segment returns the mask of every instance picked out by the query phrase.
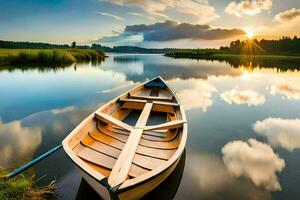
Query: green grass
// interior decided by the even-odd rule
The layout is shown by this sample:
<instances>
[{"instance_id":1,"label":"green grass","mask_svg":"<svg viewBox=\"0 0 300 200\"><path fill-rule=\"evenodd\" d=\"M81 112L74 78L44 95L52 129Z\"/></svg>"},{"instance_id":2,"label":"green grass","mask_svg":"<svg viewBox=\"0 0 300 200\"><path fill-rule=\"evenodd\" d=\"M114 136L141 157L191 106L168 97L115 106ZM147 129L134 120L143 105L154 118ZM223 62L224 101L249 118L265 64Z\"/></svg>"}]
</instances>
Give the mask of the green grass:
<instances>
[{"instance_id":1,"label":"green grass","mask_svg":"<svg viewBox=\"0 0 300 200\"><path fill-rule=\"evenodd\" d=\"M66 66L71 64L75 62L80 62L99 61L104 60L105 56L103 52L97 50L85 49L48 49L44 50L40 49L0 49L0 66L5 66L26 65L31 64L51 66Z\"/></svg>"},{"instance_id":2,"label":"green grass","mask_svg":"<svg viewBox=\"0 0 300 200\"><path fill-rule=\"evenodd\" d=\"M54 195L53 194L54 188L52 182L49 186L43 187L38 188L34 186L34 183L33 178L24 177L23 175L20 175L16 177L9 180L6 180L0 179L0 200L27 200L31 199L36 200L40 200L49 198ZM2 172L0 172L0 177L5 174Z\"/></svg>"}]
</instances>

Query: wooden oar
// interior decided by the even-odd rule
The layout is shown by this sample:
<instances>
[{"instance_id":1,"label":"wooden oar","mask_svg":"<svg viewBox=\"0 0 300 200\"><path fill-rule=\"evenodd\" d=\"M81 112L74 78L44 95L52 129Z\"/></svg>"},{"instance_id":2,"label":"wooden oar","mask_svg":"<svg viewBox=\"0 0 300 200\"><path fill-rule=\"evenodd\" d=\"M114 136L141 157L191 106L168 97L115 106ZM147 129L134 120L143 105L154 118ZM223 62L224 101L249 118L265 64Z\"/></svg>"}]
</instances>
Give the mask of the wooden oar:
<instances>
[{"instance_id":1,"label":"wooden oar","mask_svg":"<svg viewBox=\"0 0 300 200\"><path fill-rule=\"evenodd\" d=\"M28 163L22 166L14 171L3 177L0 177L4 179L9 179L14 177L31 167L44 159L52 154L58 150L63 146L61 144L53 148L45 153L34 159Z\"/></svg>"}]
</instances>

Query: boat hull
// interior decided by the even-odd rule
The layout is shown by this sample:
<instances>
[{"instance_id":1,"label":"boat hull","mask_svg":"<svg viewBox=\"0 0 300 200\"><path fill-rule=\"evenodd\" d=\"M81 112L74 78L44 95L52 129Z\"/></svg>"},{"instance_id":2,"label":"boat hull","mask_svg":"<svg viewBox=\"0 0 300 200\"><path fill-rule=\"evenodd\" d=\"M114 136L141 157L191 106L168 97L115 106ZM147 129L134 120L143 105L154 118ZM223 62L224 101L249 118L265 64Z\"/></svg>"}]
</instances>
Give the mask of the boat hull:
<instances>
[{"instance_id":1,"label":"boat hull","mask_svg":"<svg viewBox=\"0 0 300 200\"><path fill-rule=\"evenodd\" d=\"M137 185L138 186L131 187L127 189L119 191L110 191L110 190L105 183L105 181L100 182L96 180L91 176L81 169L79 167L78 169L80 172L81 177L93 188L102 199L107 200L133 200L140 199L146 195L154 189L168 177L174 170L178 164L179 161L181 157L180 158L164 171L156 176L148 180Z\"/></svg>"},{"instance_id":2,"label":"boat hull","mask_svg":"<svg viewBox=\"0 0 300 200\"><path fill-rule=\"evenodd\" d=\"M82 122L64 139L63 144L64 150L78 168L82 177L99 195L103 199L118 199L123 200L140 199L150 192L166 179L175 169L184 152L187 136L187 124L184 111L174 91L159 77L139 86L127 92L112 100L95 111ZM134 122L129 120L137 120Z\"/></svg>"}]
</instances>

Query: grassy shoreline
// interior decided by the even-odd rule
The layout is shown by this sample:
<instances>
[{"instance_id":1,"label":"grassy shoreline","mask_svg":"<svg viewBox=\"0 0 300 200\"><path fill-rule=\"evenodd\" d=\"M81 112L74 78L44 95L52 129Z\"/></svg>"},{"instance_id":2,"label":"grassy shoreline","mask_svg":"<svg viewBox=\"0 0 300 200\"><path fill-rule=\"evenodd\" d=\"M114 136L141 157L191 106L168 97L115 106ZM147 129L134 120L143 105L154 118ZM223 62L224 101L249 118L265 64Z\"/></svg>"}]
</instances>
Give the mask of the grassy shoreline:
<instances>
[{"instance_id":1,"label":"grassy shoreline","mask_svg":"<svg viewBox=\"0 0 300 200\"><path fill-rule=\"evenodd\" d=\"M232 54L226 53L222 53L219 50L217 53L213 52L205 51L201 50L196 53L191 53L191 51L179 52L165 54L165 56L171 57L177 59L185 58L186 59L193 59L200 60L215 61L224 62L230 64L232 67L237 68L243 66L243 67L260 68L275 68L280 71L295 70L300 70L300 55L273 55L269 54L259 55Z\"/></svg>"},{"instance_id":2,"label":"grassy shoreline","mask_svg":"<svg viewBox=\"0 0 300 200\"><path fill-rule=\"evenodd\" d=\"M0 178L0 200L14 199L15 200L38 200L49 199L53 197L54 193L54 183L50 183L48 186L42 187L36 187L34 182L33 177L26 177L23 175L18 175L18 176L9 180L4 180ZM2 171L0 171L0 177L6 174Z\"/></svg>"},{"instance_id":3,"label":"grassy shoreline","mask_svg":"<svg viewBox=\"0 0 300 200\"><path fill-rule=\"evenodd\" d=\"M30 65L55 66L67 66L73 63L78 62L101 61L105 59L105 55L102 51L89 49L0 49L0 66L8 66L25 65L29 64Z\"/></svg>"},{"instance_id":4,"label":"grassy shoreline","mask_svg":"<svg viewBox=\"0 0 300 200\"><path fill-rule=\"evenodd\" d=\"M183 52L178 51L178 52L169 53L163 54L168 57L178 58L182 58L201 59L221 59L226 58L245 59L295 59L300 60L300 55L288 55L280 54L282 55L276 54L255 54L251 55L247 54L235 54L223 52L206 51L208 52L202 51L198 51L200 52L194 51L181 51Z\"/></svg>"}]
</instances>

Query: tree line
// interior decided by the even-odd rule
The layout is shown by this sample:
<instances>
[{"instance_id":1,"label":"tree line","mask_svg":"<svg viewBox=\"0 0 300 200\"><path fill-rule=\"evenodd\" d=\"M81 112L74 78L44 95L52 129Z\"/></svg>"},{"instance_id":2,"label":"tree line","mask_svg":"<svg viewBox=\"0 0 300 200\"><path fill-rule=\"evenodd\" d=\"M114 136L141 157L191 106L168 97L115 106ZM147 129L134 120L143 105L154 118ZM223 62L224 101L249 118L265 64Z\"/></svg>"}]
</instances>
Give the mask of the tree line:
<instances>
[{"instance_id":1,"label":"tree line","mask_svg":"<svg viewBox=\"0 0 300 200\"><path fill-rule=\"evenodd\" d=\"M39 42L39 43L32 42L28 42L10 41L6 41L0 40L0 48L11 49L52 49L56 48L61 49L71 48L69 45L65 44L55 44L43 43Z\"/></svg>"},{"instance_id":2,"label":"tree line","mask_svg":"<svg viewBox=\"0 0 300 200\"><path fill-rule=\"evenodd\" d=\"M265 40L267 39L257 40L258 39L241 41L240 40L232 41L229 46L221 47L220 48L221 51L237 54L291 54L300 54L300 37L294 36L296 37L290 38L292 37L283 37L277 40Z\"/></svg>"},{"instance_id":3,"label":"tree line","mask_svg":"<svg viewBox=\"0 0 300 200\"><path fill-rule=\"evenodd\" d=\"M53 44L37 42L26 42L10 41L6 41L0 40L0 48L7 49L69 49L73 48L82 49L87 49L100 50L106 52L113 52L118 53L116 52L127 53L163 53L172 52L180 49L167 48L155 49L138 47L134 46L117 46L111 47L105 46L98 44L92 44L91 46L85 45L76 45L75 41L70 44L71 45L65 44Z\"/></svg>"},{"instance_id":4,"label":"tree line","mask_svg":"<svg viewBox=\"0 0 300 200\"><path fill-rule=\"evenodd\" d=\"M118 46L110 47L104 46L97 44L92 44L91 49L96 49L101 50L105 52L120 53L142 53L155 54L159 54L164 53L173 52L180 49L168 48L155 48L157 49L151 48L145 48L133 46Z\"/></svg>"}]
</instances>

